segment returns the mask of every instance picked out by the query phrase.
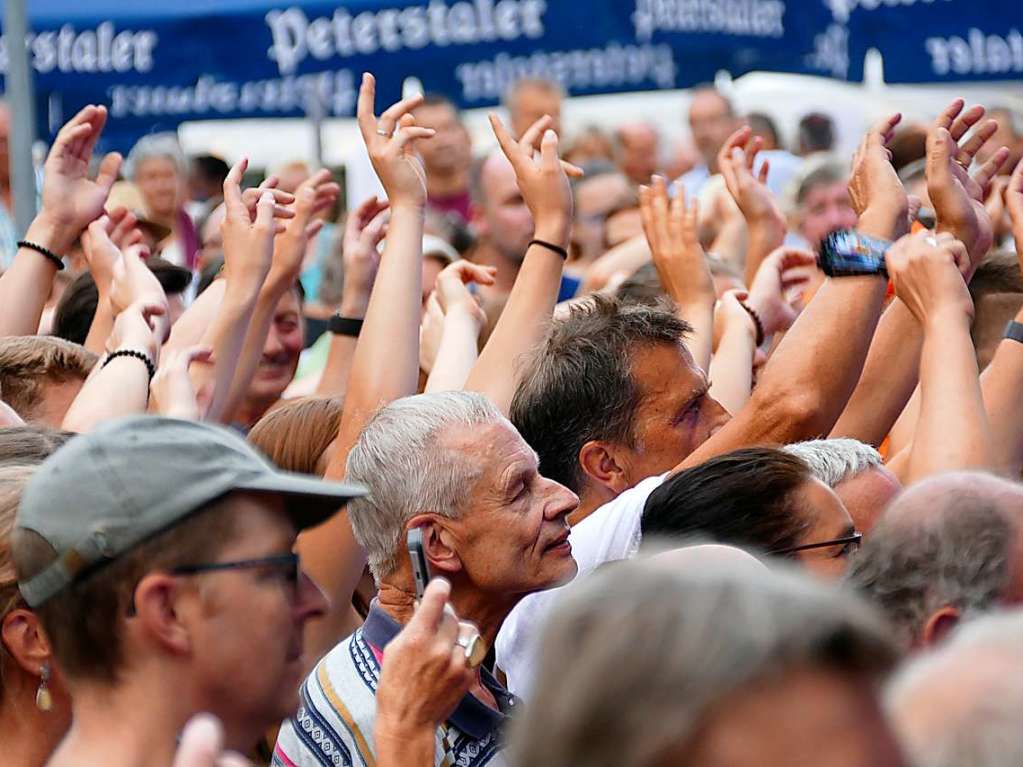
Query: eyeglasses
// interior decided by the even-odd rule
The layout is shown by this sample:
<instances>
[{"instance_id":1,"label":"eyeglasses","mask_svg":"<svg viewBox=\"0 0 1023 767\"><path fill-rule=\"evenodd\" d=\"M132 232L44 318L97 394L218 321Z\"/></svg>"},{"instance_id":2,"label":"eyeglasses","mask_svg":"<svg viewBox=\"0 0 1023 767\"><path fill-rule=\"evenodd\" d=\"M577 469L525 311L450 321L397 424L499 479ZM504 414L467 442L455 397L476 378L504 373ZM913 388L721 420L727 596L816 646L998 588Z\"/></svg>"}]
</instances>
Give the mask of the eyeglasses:
<instances>
[{"instance_id":1,"label":"eyeglasses","mask_svg":"<svg viewBox=\"0 0 1023 767\"><path fill-rule=\"evenodd\" d=\"M862 533L855 532L847 536L822 542L801 545L772 551L768 552L769 555L782 555L794 553L801 551L842 545L843 549L840 553L841 556L847 556L853 553L859 549L862 538Z\"/></svg>"},{"instance_id":2,"label":"eyeglasses","mask_svg":"<svg viewBox=\"0 0 1023 767\"><path fill-rule=\"evenodd\" d=\"M223 562L205 563L180 566L166 570L169 574L177 576L187 576L220 571L265 568L276 569L285 571L285 576L290 584L294 585L298 583L300 572L300 558L298 554L289 553L269 557ZM127 612L128 616L134 616L136 612L133 589L132 599Z\"/></svg>"}]
</instances>

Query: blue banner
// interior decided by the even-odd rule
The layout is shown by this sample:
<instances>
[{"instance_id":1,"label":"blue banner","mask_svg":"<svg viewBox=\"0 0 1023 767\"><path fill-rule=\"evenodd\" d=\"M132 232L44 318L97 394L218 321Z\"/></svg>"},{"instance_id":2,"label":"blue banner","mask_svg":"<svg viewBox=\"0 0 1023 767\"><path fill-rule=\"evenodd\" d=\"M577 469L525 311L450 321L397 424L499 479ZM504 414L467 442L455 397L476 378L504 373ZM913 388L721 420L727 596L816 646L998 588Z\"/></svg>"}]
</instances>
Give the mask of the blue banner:
<instances>
[{"instance_id":1,"label":"blue banner","mask_svg":"<svg viewBox=\"0 0 1023 767\"><path fill-rule=\"evenodd\" d=\"M962 82L977 81L1023 81L1023 0L827 0L836 25L848 25L850 58L855 63L850 72L850 78L861 79L864 53L871 48L877 48L883 55L885 81L891 83Z\"/></svg>"},{"instance_id":2,"label":"blue banner","mask_svg":"<svg viewBox=\"0 0 1023 767\"><path fill-rule=\"evenodd\" d=\"M738 75L754 70L803 73L845 78L850 74L843 26L835 24L830 0L374 0L275 2L255 0L179 0L161 5L101 0L73 4L66 0L31 0L29 46L44 130L51 132L85 103L104 103L111 109L107 142L124 147L145 132L173 128L183 120L301 116L315 100L327 116L353 116L360 73L371 70L378 78L379 104L396 99L406 77L418 77L426 90L442 93L465 108L494 105L513 81L527 75L558 80L571 95L677 88L712 80L720 69ZM0 39L0 69L6 70L6 40Z\"/></svg>"}]
</instances>

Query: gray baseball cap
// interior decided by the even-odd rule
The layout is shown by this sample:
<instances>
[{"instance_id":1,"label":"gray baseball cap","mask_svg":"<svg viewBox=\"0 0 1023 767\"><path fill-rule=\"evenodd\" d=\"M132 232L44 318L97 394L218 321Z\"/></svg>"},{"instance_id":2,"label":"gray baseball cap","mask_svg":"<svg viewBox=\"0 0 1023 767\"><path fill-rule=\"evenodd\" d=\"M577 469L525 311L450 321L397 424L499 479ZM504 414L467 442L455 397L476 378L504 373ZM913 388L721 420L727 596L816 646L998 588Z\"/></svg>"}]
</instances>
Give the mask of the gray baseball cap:
<instances>
[{"instance_id":1,"label":"gray baseball cap","mask_svg":"<svg viewBox=\"0 0 1023 767\"><path fill-rule=\"evenodd\" d=\"M320 524L339 510L347 501L367 493L361 486L324 481L308 476L278 471L235 432L203 423L152 416L134 416L105 423L91 432L73 438L38 468L22 495L15 527L41 535L59 554L55 562L29 580L19 582L19 591L30 606L35 608L98 565L115 559L150 537L174 526L208 503L233 490L283 495L289 516L299 530Z\"/></svg>"}]
</instances>

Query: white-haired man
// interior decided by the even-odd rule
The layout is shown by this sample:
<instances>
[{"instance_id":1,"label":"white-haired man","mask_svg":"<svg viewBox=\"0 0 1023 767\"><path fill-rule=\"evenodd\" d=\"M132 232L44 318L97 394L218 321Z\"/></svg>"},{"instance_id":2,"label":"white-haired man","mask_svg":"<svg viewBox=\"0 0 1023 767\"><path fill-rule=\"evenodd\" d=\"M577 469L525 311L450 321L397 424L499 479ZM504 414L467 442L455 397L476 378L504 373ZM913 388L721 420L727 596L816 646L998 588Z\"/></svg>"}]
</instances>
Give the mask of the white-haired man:
<instances>
[{"instance_id":1,"label":"white-haired man","mask_svg":"<svg viewBox=\"0 0 1023 767\"><path fill-rule=\"evenodd\" d=\"M430 571L451 581L451 604L458 616L474 623L489 647L506 616L525 595L565 583L576 574L566 517L579 505L574 493L539 474L537 455L486 397L462 391L411 396L384 406L363 431L348 457L347 478L366 482L370 495L359 507L350 506L350 517L357 540L365 549L379 591L363 627L328 653L304 684L298 714L283 726L275 751L275 765L373 765L376 753L371 747L383 650L412 615L417 593L405 536L411 529L420 529ZM499 732L516 700L484 669L436 736L436 764L489 764L499 752Z\"/></svg>"},{"instance_id":2,"label":"white-haired man","mask_svg":"<svg viewBox=\"0 0 1023 767\"><path fill-rule=\"evenodd\" d=\"M872 529L885 509L901 490L901 483L884 465L880 453L870 445L848 438L834 438L801 442L787 446L783 449L800 458L808 465L815 478L832 488L844 504L859 532L866 534Z\"/></svg>"}]
</instances>

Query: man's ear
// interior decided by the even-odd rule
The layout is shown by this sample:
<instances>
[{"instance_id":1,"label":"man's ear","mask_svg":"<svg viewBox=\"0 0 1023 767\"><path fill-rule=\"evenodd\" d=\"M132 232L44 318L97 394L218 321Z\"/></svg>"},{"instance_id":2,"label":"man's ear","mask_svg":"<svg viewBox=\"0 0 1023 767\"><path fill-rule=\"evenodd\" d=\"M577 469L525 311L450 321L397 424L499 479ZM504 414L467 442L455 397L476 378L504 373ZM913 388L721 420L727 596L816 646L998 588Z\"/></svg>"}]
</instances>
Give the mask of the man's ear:
<instances>
[{"instance_id":1,"label":"man's ear","mask_svg":"<svg viewBox=\"0 0 1023 767\"><path fill-rule=\"evenodd\" d=\"M450 576L461 571L463 567L461 559L456 550L455 536L450 528L451 519L435 514L421 514L412 518L407 525L406 530L417 528L421 530L425 555L432 574Z\"/></svg>"},{"instance_id":2,"label":"man's ear","mask_svg":"<svg viewBox=\"0 0 1023 767\"><path fill-rule=\"evenodd\" d=\"M931 647L945 640L959 624L961 617L959 610L955 607L946 605L933 612L928 618L924 626L918 641L921 647Z\"/></svg>"},{"instance_id":3,"label":"man's ear","mask_svg":"<svg viewBox=\"0 0 1023 767\"><path fill-rule=\"evenodd\" d=\"M47 664L52 665L52 649L38 618L34 612L25 608L17 608L6 614L0 624L0 641L17 664L29 674L38 675L42 667Z\"/></svg>"},{"instance_id":4,"label":"man's ear","mask_svg":"<svg viewBox=\"0 0 1023 767\"><path fill-rule=\"evenodd\" d=\"M612 444L602 441L596 440L585 443L579 453L579 463L585 475L598 484L610 490L613 495L617 496L629 488L628 473L622 457Z\"/></svg>"},{"instance_id":5,"label":"man's ear","mask_svg":"<svg viewBox=\"0 0 1023 767\"><path fill-rule=\"evenodd\" d=\"M189 613L199 611L198 599L193 600L196 604L187 606L180 604L180 598L183 594L182 581L164 572L150 572L140 580L134 592L134 611L132 618L148 636L162 645L171 653L182 655L191 651L193 643L186 618Z\"/></svg>"}]
</instances>

